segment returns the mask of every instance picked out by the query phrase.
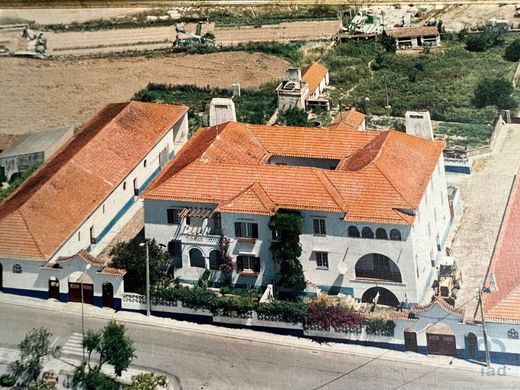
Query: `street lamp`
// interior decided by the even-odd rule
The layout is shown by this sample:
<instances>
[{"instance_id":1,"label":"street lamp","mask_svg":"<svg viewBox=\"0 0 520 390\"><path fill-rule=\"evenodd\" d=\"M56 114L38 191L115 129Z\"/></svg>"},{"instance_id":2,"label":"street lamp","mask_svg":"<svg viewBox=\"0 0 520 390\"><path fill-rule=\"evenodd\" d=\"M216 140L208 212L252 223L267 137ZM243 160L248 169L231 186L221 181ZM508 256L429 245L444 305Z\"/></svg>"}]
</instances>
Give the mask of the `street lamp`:
<instances>
[{"instance_id":1,"label":"street lamp","mask_svg":"<svg viewBox=\"0 0 520 390\"><path fill-rule=\"evenodd\" d=\"M83 365L85 362L85 354L84 341L85 337L84 324L84 297L83 282L83 278L86 272L91 268L91 264L87 264L85 269L81 275L80 279L81 295L81 318L82 340L82 359Z\"/></svg>"},{"instance_id":2,"label":"street lamp","mask_svg":"<svg viewBox=\"0 0 520 390\"><path fill-rule=\"evenodd\" d=\"M151 315L150 308L150 281L149 260L149 250L148 241L146 241L139 244L140 247L145 247L146 249L146 315L149 316Z\"/></svg>"},{"instance_id":3,"label":"street lamp","mask_svg":"<svg viewBox=\"0 0 520 390\"><path fill-rule=\"evenodd\" d=\"M149 316L151 315L150 294L150 280L149 259L149 243L147 239L145 242L142 242L138 245L141 247L145 247L146 249L146 315ZM157 244L161 247L167 247L163 244Z\"/></svg>"}]
</instances>

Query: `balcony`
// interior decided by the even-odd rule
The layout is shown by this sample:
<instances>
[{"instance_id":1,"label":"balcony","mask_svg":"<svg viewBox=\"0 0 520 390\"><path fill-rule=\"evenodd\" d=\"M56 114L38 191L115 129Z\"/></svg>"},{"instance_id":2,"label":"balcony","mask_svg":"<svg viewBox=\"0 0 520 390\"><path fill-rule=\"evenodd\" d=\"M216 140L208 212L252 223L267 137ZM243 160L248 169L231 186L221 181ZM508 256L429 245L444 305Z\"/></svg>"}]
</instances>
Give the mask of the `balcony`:
<instances>
[{"instance_id":1,"label":"balcony","mask_svg":"<svg viewBox=\"0 0 520 390\"><path fill-rule=\"evenodd\" d=\"M180 236L182 242L189 243L195 243L209 245L218 245L220 238L220 232L210 226L195 226L185 225L182 231Z\"/></svg>"}]
</instances>

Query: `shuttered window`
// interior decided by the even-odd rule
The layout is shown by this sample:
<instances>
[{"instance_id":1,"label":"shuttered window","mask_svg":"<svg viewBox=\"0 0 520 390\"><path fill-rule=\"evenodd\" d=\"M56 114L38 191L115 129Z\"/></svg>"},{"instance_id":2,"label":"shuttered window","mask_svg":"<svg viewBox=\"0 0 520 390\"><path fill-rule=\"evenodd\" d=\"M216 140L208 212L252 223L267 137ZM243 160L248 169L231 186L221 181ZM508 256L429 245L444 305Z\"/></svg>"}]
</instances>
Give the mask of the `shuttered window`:
<instances>
[{"instance_id":1,"label":"shuttered window","mask_svg":"<svg viewBox=\"0 0 520 390\"><path fill-rule=\"evenodd\" d=\"M328 253L326 252L315 252L316 266L319 268L329 268L328 257Z\"/></svg>"},{"instance_id":2,"label":"shuttered window","mask_svg":"<svg viewBox=\"0 0 520 390\"><path fill-rule=\"evenodd\" d=\"M313 234L316 235L326 235L326 228L325 219L319 218L315 218L317 219L313 219Z\"/></svg>"},{"instance_id":3,"label":"shuttered window","mask_svg":"<svg viewBox=\"0 0 520 390\"><path fill-rule=\"evenodd\" d=\"M260 271L260 258L258 257L251 256L247 255L243 255L241 256L237 256L237 268L238 272L249 271L256 272L254 273L259 273Z\"/></svg>"},{"instance_id":4,"label":"shuttered window","mask_svg":"<svg viewBox=\"0 0 520 390\"><path fill-rule=\"evenodd\" d=\"M180 224L180 218L179 214L180 210L178 209L167 209L167 220L168 224Z\"/></svg>"},{"instance_id":5,"label":"shuttered window","mask_svg":"<svg viewBox=\"0 0 520 390\"><path fill-rule=\"evenodd\" d=\"M237 237L250 238L258 238L258 224L254 223L244 222L235 222L235 236Z\"/></svg>"}]
</instances>

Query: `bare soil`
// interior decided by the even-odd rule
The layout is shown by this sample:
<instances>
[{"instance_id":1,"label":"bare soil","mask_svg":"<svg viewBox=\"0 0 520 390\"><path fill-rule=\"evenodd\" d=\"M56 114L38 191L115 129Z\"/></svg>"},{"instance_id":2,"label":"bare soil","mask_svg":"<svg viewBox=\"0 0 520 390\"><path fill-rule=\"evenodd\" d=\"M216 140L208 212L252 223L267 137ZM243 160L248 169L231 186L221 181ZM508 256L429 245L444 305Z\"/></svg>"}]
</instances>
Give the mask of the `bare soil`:
<instances>
[{"instance_id":1,"label":"bare soil","mask_svg":"<svg viewBox=\"0 0 520 390\"><path fill-rule=\"evenodd\" d=\"M79 61L66 60L52 61L5 57L0 60L0 133L21 133L68 125L79 125L91 117L107 103L128 100L139 90L145 87L149 82L171 84L196 84L202 86L229 87L237 81L244 87L254 87L270 81L282 78L288 66L288 62L280 58L257 53L229 52L204 55L179 55L156 58L135 57L131 58L114 58L92 59Z\"/></svg>"}]
</instances>

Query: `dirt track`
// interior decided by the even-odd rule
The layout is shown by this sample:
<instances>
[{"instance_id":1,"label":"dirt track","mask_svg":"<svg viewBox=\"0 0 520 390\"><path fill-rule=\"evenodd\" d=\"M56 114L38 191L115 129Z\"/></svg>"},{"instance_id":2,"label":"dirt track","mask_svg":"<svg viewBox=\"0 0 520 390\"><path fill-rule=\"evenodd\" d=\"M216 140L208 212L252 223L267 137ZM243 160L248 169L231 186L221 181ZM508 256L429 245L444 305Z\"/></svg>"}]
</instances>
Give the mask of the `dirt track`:
<instances>
[{"instance_id":1,"label":"dirt track","mask_svg":"<svg viewBox=\"0 0 520 390\"><path fill-rule=\"evenodd\" d=\"M249 54L241 52L219 53L202 56L197 55L189 56L182 55L149 59L141 57L114 59L102 59L78 61L44 61L16 58L0 58L0 133L21 133L65 125L76 125L82 123L107 103L127 100L150 82L173 84L192 83L204 86L230 87L232 83L238 82L244 87L252 87L276 79L282 78L288 64L285 60L275 57L262 54Z\"/></svg>"}]
</instances>

